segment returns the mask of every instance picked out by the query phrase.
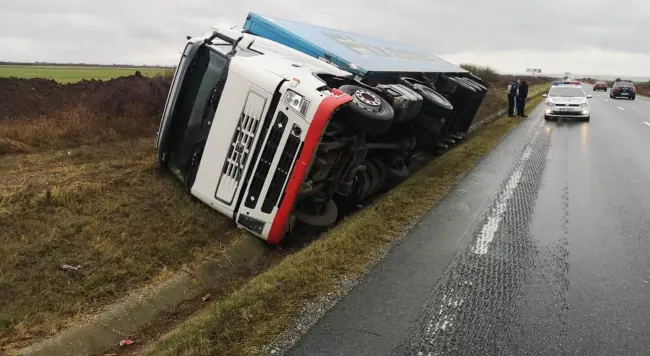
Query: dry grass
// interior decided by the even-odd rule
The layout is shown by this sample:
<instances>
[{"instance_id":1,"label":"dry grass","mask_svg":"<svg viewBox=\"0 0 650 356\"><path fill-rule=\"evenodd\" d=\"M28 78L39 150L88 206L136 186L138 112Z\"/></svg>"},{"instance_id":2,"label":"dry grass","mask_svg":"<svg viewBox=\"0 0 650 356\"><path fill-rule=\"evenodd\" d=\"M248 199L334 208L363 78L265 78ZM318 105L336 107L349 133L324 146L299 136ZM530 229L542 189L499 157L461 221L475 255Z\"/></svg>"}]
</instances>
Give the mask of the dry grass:
<instances>
[{"instance_id":1,"label":"dry grass","mask_svg":"<svg viewBox=\"0 0 650 356\"><path fill-rule=\"evenodd\" d=\"M635 86L638 94L641 95L646 96L650 96L650 83L636 83Z\"/></svg>"},{"instance_id":2,"label":"dry grass","mask_svg":"<svg viewBox=\"0 0 650 356\"><path fill-rule=\"evenodd\" d=\"M0 155L10 153L27 153L51 149L60 149L85 145L96 145L102 143L122 140L126 138L153 137L158 127L158 123L154 120L134 120L134 118L143 116L135 109L129 110L124 116L112 117L100 117L83 106L79 106L62 111L58 111L47 117L29 120L0 120ZM150 139L151 145L154 139Z\"/></svg>"},{"instance_id":3,"label":"dry grass","mask_svg":"<svg viewBox=\"0 0 650 356\"><path fill-rule=\"evenodd\" d=\"M508 105L508 101L505 89L501 90L497 90L490 88L487 93L482 105L476 115L475 122L480 122L488 116L498 112L501 110L507 109ZM529 87L529 96L532 97L542 92L547 92L549 86L546 84L538 84ZM530 110L526 108L525 113ZM527 108L531 107L528 103Z\"/></svg>"},{"instance_id":4,"label":"dry grass","mask_svg":"<svg viewBox=\"0 0 650 356\"><path fill-rule=\"evenodd\" d=\"M483 66L472 64L461 64L460 66L465 69L481 78L487 82L491 88L503 88L504 91L512 80L516 78L522 79L527 81L530 86L549 82L551 79L543 76L517 75L513 75L501 74L489 66Z\"/></svg>"},{"instance_id":5,"label":"dry grass","mask_svg":"<svg viewBox=\"0 0 650 356\"><path fill-rule=\"evenodd\" d=\"M5 122L0 127L1 143L18 152L31 151L35 153L0 156L0 246L0 348L14 343L55 333L77 317L95 312L101 307L150 282L159 276L205 256L217 254L233 235L230 221L202 204L192 201L178 183L157 172L153 137L126 140L123 134L101 130L102 126L82 119L81 115L64 125L56 120L18 123L13 127ZM82 265L79 271L63 270L61 264ZM63 146L67 142L79 147L56 151L46 149ZM118 143L100 143L120 139ZM90 143L94 146L77 146Z\"/></svg>"},{"instance_id":6,"label":"dry grass","mask_svg":"<svg viewBox=\"0 0 650 356\"><path fill-rule=\"evenodd\" d=\"M468 141L432 162L401 185L366 209L351 217L300 252L290 255L278 265L258 276L228 297L217 302L198 316L186 322L156 345L151 354L160 355L256 355L264 354L263 348L286 328L305 302L334 290L341 279L362 274L374 260L374 256L392 241L401 237L409 229L452 188L460 176L469 170L507 133L520 122L519 118L504 117L489 124L475 133ZM535 98L528 103L531 107L540 102L541 98Z\"/></svg>"}]
</instances>

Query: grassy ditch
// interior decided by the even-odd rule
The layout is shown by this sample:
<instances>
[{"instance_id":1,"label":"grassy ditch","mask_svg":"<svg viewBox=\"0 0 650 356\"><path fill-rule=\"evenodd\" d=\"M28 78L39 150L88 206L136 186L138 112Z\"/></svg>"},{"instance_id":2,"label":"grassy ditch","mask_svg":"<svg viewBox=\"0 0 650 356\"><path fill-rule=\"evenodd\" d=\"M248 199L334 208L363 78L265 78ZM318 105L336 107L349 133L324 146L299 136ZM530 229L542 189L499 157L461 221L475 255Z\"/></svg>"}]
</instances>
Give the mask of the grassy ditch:
<instances>
[{"instance_id":1,"label":"grassy ditch","mask_svg":"<svg viewBox=\"0 0 650 356\"><path fill-rule=\"evenodd\" d=\"M124 296L129 291L168 276L187 263L218 255L237 234L230 221L203 204L194 201L182 190L177 182L157 171L153 146L149 138L109 144L81 147L23 155L7 155L0 159L0 241L0 347L23 342L50 335L67 326L76 318L95 313L102 307ZM80 266L77 270L62 266Z\"/></svg>"},{"instance_id":2,"label":"grassy ditch","mask_svg":"<svg viewBox=\"0 0 650 356\"><path fill-rule=\"evenodd\" d=\"M252 279L241 288L223 299L217 301L203 312L184 323L165 337L148 352L157 355L255 355L264 354L262 347L270 342L289 326L304 303L334 290L342 279L359 276L365 273L373 262L376 255L388 246L392 241L403 237L408 230L451 189L461 176L468 171L499 142L501 138L515 127L522 119L503 117L480 129L466 142L430 163L420 171L371 206L352 216L345 222L334 228L308 247L287 257L281 263ZM529 100L529 108L533 107L541 101L540 97Z\"/></svg>"}]
</instances>

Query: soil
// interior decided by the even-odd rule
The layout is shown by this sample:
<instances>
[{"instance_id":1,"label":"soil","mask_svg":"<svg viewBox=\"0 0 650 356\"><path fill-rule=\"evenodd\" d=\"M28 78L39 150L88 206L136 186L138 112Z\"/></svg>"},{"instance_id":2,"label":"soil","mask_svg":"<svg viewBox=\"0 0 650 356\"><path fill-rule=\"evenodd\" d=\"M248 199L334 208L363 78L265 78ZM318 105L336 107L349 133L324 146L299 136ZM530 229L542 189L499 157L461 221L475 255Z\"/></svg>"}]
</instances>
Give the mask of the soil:
<instances>
[{"instance_id":1,"label":"soil","mask_svg":"<svg viewBox=\"0 0 650 356\"><path fill-rule=\"evenodd\" d=\"M0 78L0 119L35 118L46 116L80 105L101 117L107 117L141 115L148 118L160 117L171 82L171 76L145 77L138 74L106 81L96 80L84 80L76 83L66 84L60 84L53 80L43 79Z\"/></svg>"}]
</instances>

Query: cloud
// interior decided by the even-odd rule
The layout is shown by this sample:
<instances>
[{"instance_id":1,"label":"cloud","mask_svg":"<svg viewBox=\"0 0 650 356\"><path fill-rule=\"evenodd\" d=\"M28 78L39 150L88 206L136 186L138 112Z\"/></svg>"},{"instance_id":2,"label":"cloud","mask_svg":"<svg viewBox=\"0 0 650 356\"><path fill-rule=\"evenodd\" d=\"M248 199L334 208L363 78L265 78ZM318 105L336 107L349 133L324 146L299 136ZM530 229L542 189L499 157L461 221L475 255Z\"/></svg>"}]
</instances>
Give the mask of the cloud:
<instances>
[{"instance_id":1,"label":"cloud","mask_svg":"<svg viewBox=\"0 0 650 356\"><path fill-rule=\"evenodd\" d=\"M153 64L176 64L185 36L205 33L214 24L224 22L242 24L248 11L420 45L455 63L471 61L493 66L503 71L521 71L528 67L546 68L563 72L566 66L575 71L614 73L634 70L636 75L650 73L642 63L650 53L650 42L638 39L645 31L650 13L650 2L634 1L623 3L606 0L531 0L523 1L501 0L404 0L400 1L358 0L335 3L330 2L287 0L280 1L258 0L221 1L121 0L105 1L61 0L23 0L0 3L0 60ZM585 56L588 51L598 57Z\"/></svg>"}]
</instances>

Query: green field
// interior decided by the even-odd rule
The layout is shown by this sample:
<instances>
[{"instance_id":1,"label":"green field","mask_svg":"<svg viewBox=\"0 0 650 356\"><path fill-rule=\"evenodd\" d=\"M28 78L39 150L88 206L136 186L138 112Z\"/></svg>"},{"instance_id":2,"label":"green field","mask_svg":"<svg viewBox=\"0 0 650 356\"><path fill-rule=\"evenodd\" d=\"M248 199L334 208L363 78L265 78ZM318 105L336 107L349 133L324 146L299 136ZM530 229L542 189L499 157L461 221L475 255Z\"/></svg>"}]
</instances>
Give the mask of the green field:
<instances>
[{"instance_id":1,"label":"green field","mask_svg":"<svg viewBox=\"0 0 650 356\"><path fill-rule=\"evenodd\" d=\"M107 80L122 76L133 75L138 69L144 76L153 76L164 73L169 70L154 68L135 68L113 67L50 66L12 65L0 65L0 77L39 78L53 79L61 83L68 83L77 82L85 79L89 79Z\"/></svg>"}]
</instances>

